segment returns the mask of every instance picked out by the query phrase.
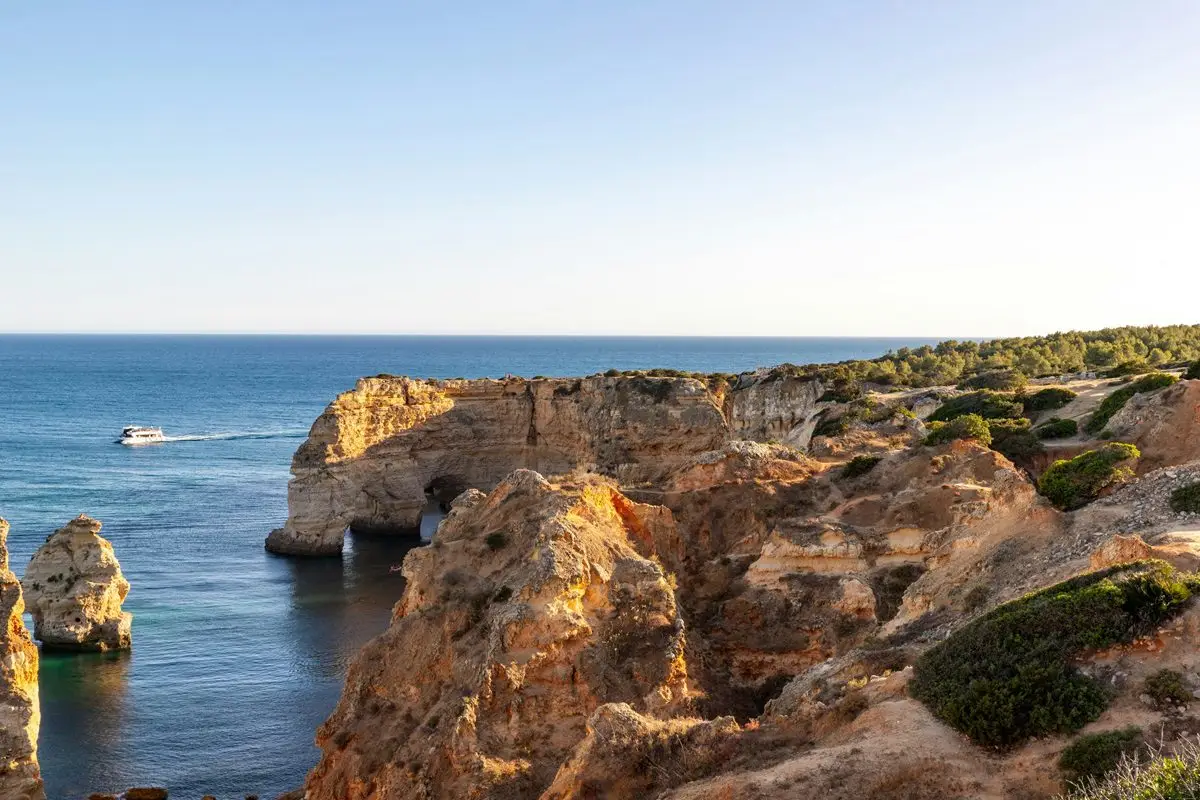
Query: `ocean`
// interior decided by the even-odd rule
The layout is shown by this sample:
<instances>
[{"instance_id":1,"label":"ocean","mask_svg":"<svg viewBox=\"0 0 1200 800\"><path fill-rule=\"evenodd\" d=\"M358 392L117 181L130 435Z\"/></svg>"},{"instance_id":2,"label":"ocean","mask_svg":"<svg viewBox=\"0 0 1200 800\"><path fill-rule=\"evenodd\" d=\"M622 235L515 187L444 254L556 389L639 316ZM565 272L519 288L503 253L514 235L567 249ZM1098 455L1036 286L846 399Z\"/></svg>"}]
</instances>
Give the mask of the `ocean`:
<instances>
[{"instance_id":1,"label":"ocean","mask_svg":"<svg viewBox=\"0 0 1200 800\"><path fill-rule=\"evenodd\" d=\"M770 338L74 336L0 335L0 516L9 519L11 566L19 576L44 537L81 512L100 519L133 588L124 607L133 613L133 651L125 654L43 654L40 673L42 716L39 755L49 797L55 800L139 785L166 785L177 798L262 796L265 800L300 785L318 757L313 734L337 701L346 665L363 643L385 628L404 581L390 570L416 541L348 536L343 559L289 560L264 553L263 537L286 518L286 485L291 455L324 405L362 376L386 372L424 377L566 376L620 369L666 367L686 370L736 372L784 362L805 363L872 357L894 348L932 343L930 339ZM138 449L113 444L123 425L160 425L173 441Z\"/></svg>"}]
</instances>

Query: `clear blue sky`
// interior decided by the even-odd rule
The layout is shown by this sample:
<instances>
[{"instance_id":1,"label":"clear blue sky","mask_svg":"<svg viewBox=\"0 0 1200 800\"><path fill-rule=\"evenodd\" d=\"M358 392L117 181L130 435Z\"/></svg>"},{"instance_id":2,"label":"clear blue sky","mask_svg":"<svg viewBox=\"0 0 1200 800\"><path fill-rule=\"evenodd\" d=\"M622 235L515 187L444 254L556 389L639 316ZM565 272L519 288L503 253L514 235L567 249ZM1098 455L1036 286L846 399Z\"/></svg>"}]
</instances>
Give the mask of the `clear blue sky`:
<instances>
[{"instance_id":1,"label":"clear blue sky","mask_svg":"<svg viewBox=\"0 0 1200 800\"><path fill-rule=\"evenodd\" d=\"M0 329L11 331L198 331L855 335L1000 335L1120 324L1200 321L1200 6L1197 2L957 2L632 2L395 2L268 0L189 2L0 2Z\"/></svg>"}]
</instances>

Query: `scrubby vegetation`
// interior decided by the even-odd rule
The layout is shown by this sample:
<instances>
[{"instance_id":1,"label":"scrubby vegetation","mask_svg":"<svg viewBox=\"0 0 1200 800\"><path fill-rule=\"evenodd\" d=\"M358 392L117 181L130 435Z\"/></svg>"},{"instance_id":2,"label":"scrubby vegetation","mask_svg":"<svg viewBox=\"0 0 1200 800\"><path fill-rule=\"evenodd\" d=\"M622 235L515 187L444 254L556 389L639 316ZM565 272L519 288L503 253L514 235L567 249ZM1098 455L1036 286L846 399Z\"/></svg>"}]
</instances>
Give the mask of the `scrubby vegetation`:
<instances>
[{"instance_id":1,"label":"scrubby vegetation","mask_svg":"<svg viewBox=\"0 0 1200 800\"><path fill-rule=\"evenodd\" d=\"M1030 430L1030 421L1024 418L1018 419L1007 419L986 419L992 441L990 447L1004 455L1015 463L1022 463L1042 453L1045 449L1038 436Z\"/></svg>"},{"instance_id":2,"label":"scrubby vegetation","mask_svg":"<svg viewBox=\"0 0 1200 800\"><path fill-rule=\"evenodd\" d=\"M1011 396L988 390L981 390L949 399L929 416L930 421L949 421L967 414L974 414L986 419L1013 418L1020 418L1024 411L1023 405Z\"/></svg>"},{"instance_id":3,"label":"scrubby vegetation","mask_svg":"<svg viewBox=\"0 0 1200 800\"><path fill-rule=\"evenodd\" d=\"M1125 642L1150 630L1178 612L1190 600L1193 584L1165 562L1147 561L1086 574L1000 606L964 626L918 658L910 692L941 719L984 746L1009 747L1033 737L1074 731L1098 716L1109 701L1105 689L1094 680L1078 671L1071 663L1081 651Z\"/></svg>"},{"instance_id":4,"label":"scrubby vegetation","mask_svg":"<svg viewBox=\"0 0 1200 800\"><path fill-rule=\"evenodd\" d=\"M1200 379L1200 360L1197 360L1189 365L1184 375L1185 379L1193 380Z\"/></svg>"},{"instance_id":5,"label":"scrubby vegetation","mask_svg":"<svg viewBox=\"0 0 1200 800\"><path fill-rule=\"evenodd\" d=\"M843 469L842 476L846 478L852 478L860 476L869 472L882 460L882 456L866 455L857 455L849 461Z\"/></svg>"},{"instance_id":6,"label":"scrubby vegetation","mask_svg":"<svg viewBox=\"0 0 1200 800\"><path fill-rule=\"evenodd\" d=\"M1145 678L1144 691L1154 702L1156 709L1163 710L1179 706L1187 706L1193 698L1191 693L1184 684L1182 673L1169 669L1162 669Z\"/></svg>"},{"instance_id":7,"label":"scrubby vegetation","mask_svg":"<svg viewBox=\"0 0 1200 800\"><path fill-rule=\"evenodd\" d=\"M1065 406L1078 396L1076 392L1062 388L1048 388L1023 397L1023 405L1026 413L1030 414L1048 410L1056 410Z\"/></svg>"},{"instance_id":8,"label":"scrubby vegetation","mask_svg":"<svg viewBox=\"0 0 1200 800\"><path fill-rule=\"evenodd\" d=\"M1114 442L1067 460L1058 460L1043 473L1038 482L1038 490L1058 507L1065 510L1079 508L1097 497L1102 490L1114 483L1132 476L1132 471L1126 463L1141 456L1139 450L1132 444Z\"/></svg>"},{"instance_id":9,"label":"scrubby vegetation","mask_svg":"<svg viewBox=\"0 0 1200 800\"><path fill-rule=\"evenodd\" d=\"M1175 489L1172 493L1170 499L1170 508L1177 513L1200 513L1200 481Z\"/></svg>"},{"instance_id":10,"label":"scrubby vegetation","mask_svg":"<svg viewBox=\"0 0 1200 800\"><path fill-rule=\"evenodd\" d=\"M958 439L974 439L986 446L991 444L992 436L986 420L977 414L968 414L954 418L948 422L935 422L930 425L924 444L934 446Z\"/></svg>"},{"instance_id":11,"label":"scrubby vegetation","mask_svg":"<svg viewBox=\"0 0 1200 800\"><path fill-rule=\"evenodd\" d=\"M1090 433L1097 433L1103 431L1108 422L1135 394L1157 390L1171 385L1179 380L1176 376L1166 373L1153 373L1144 376L1126 386L1116 390L1107 396L1088 420L1085 426L1085 430Z\"/></svg>"},{"instance_id":12,"label":"scrubby vegetation","mask_svg":"<svg viewBox=\"0 0 1200 800\"><path fill-rule=\"evenodd\" d=\"M1139 758L1137 754L1125 755L1115 768L1099 780L1094 779L1083 781L1067 796L1065 800L1197 800L1200 796L1200 749L1195 741L1186 741L1173 747L1173 752L1159 751L1148 759Z\"/></svg>"},{"instance_id":13,"label":"scrubby vegetation","mask_svg":"<svg viewBox=\"0 0 1200 800\"><path fill-rule=\"evenodd\" d=\"M1174 325L1170 326L1125 327L1083 332L1062 332L1046 336L999 339L982 342L947 340L933 346L903 348L876 359L808 366L782 365L775 370L781 374L817 377L828 382L837 377L886 385L921 387L958 384L980 374L1010 368L1032 377L1109 369L1124 363L1143 363L1153 368L1200 358L1200 325Z\"/></svg>"},{"instance_id":14,"label":"scrubby vegetation","mask_svg":"<svg viewBox=\"0 0 1200 800\"><path fill-rule=\"evenodd\" d=\"M1130 757L1142 750L1143 744L1142 731L1134 725L1123 729L1110 731L1082 736L1064 750L1060 757L1059 766L1066 773L1069 780L1076 781L1100 778L1117 767L1123 758Z\"/></svg>"},{"instance_id":15,"label":"scrubby vegetation","mask_svg":"<svg viewBox=\"0 0 1200 800\"><path fill-rule=\"evenodd\" d=\"M963 381L960 386L966 389L985 389L1001 391L1016 391L1025 387L1028 380L1024 374L1016 370L1004 369L985 372Z\"/></svg>"},{"instance_id":16,"label":"scrubby vegetation","mask_svg":"<svg viewBox=\"0 0 1200 800\"><path fill-rule=\"evenodd\" d=\"M1049 439L1066 438L1074 436L1078 433L1078 424L1075 420L1053 417L1046 422L1039 426L1034 430L1039 439Z\"/></svg>"}]
</instances>

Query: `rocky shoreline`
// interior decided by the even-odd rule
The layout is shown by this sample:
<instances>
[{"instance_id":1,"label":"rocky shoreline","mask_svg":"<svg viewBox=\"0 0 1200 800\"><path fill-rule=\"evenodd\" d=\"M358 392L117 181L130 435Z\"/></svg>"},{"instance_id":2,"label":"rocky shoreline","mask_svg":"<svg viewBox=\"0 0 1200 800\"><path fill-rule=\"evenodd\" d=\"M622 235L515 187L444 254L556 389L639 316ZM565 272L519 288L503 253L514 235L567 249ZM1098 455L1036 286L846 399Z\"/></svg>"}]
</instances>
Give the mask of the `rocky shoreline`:
<instances>
[{"instance_id":1,"label":"rocky shoreline","mask_svg":"<svg viewBox=\"0 0 1200 800\"><path fill-rule=\"evenodd\" d=\"M1200 615L1182 587L1172 611L1073 655L1072 676L1105 684L1104 701L1087 719L998 749L983 746L928 698L930 658L1048 586L1081 586L1115 569L1168 582L1200 568L1200 516L1171 499L1200 480L1200 381L1164 379L1114 413L1104 432L1128 449L1102 479L1068 463L1105 450L1109 439L1087 434L1033 448L1029 431L1054 415L1085 422L1120 385L1092 378L1050 386L1062 401L1043 409L1025 393L983 393L945 387L844 395L817 377L768 371L734 378L622 375L569 379L426 381L388 375L364 379L328 406L293 459L288 521L267 539L268 550L284 555L337 556L346 528L410 537L429 508L447 511L431 544L411 550L401 566L407 585L389 626L353 659L338 706L316 733L321 758L290 800L399 800L403 798L792 798L1051 798L1066 789L1059 756L1089 735L1123 726L1185 733L1200 728L1186 698L1147 704L1149 680L1166 672L1200 694ZM41 636L57 629L48 616L69 595L92 613L64 638L81 646L128 646L127 585L95 521L82 517L51 536L25 574L26 594ZM6 687L16 710L0 797L36 798L37 651L20 621L21 587L0 575L10 610ZM1045 472L1064 473L1072 502L1051 501ZM61 592L47 602L47 585L95 584L96 592Z\"/></svg>"}]
</instances>

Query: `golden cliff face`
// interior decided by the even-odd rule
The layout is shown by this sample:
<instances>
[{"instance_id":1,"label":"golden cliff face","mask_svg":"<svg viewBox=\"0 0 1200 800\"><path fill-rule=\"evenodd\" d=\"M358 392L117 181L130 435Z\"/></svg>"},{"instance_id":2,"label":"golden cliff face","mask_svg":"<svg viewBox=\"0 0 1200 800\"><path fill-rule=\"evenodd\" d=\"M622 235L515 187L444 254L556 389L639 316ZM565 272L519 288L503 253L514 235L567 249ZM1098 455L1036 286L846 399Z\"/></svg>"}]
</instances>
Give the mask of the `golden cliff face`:
<instances>
[{"instance_id":1,"label":"golden cliff face","mask_svg":"<svg viewBox=\"0 0 1200 800\"><path fill-rule=\"evenodd\" d=\"M340 704L317 734L323 756L307 782L308 799L535 797L551 782L562 761L583 737L588 714L605 702L624 702L641 711L668 716L689 705L683 626L668 579L658 564L639 555L635 544L645 533L638 507L602 483L555 487L534 472L515 471L488 495L473 490L459 497L439 530L437 544L412 551L402 565L408 585L389 629L365 647L350 668Z\"/></svg>"},{"instance_id":2,"label":"golden cliff face","mask_svg":"<svg viewBox=\"0 0 1200 800\"><path fill-rule=\"evenodd\" d=\"M44 796L37 759L37 740L40 721L38 690L38 650L22 620L24 606L20 583L9 568L6 542L9 524L0 518L0 613L5 621L0 643L0 782L0 800L42 800Z\"/></svg>"},{"instance_id":3,"label":"golden cliff face","mask_svg":"<svg viewBox=\"0 0 1200 800\"><path fill-rule=\"evenodd\" d=\"M697 379L630 376L571 379L534 379L422 381L408 378L385 376L361 379L355 389L339 396L313 425L308 439L295 454L288 494L289 514L286 524L269 535L266 548L277 553L301 555L340 554L344 529L398 531L417 529L423 510L432 502L447 502L466 488L490 489L513 469L525 468L555 475L579 468L617 477L625 486L654 482L699 453L715 449L732 438L800 435L812 418L819 385L812 381L774 380L737 386L717 394Z\"/></svg>"}]
</instances>

